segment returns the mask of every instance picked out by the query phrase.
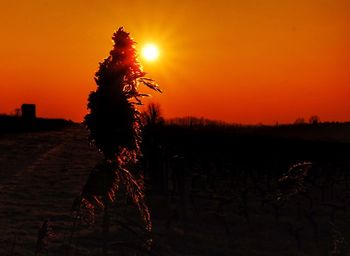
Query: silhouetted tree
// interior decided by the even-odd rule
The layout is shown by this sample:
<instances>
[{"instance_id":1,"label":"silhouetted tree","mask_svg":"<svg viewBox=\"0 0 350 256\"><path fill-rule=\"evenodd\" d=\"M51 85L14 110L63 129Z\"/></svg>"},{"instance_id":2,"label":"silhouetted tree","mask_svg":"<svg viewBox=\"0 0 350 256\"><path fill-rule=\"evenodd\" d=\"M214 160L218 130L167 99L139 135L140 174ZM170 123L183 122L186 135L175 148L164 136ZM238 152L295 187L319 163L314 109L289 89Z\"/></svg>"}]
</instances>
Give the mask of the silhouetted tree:
<instances>
[{"instance_id":1,"label":"silhouetted tree","mask_svg":"<svg viewBox=\"0 0 350 256\"><path fill-rule=\"evenodd\" d=\"M295 125L300 125L305 124L305 119L303 118L297 118L294 122Z\"/></svg>"},{"instance_id":2,"label":"silhouetted tree","mask_svg":"<svg viewBox=\"0 0 350 256\"><path fill-rule=\"evenodd\" d=\"M19 117L21 116L21 109L19 108L15 108L14 112L14 116Z\"/></svg>"},{"instance_id":3,"label":"silhouetted tree","mask_svg":"<svg viewBox=\"0 0 350 256\"><path fill-rule=\"evenodd\" d=\"M309 123L312 124L318 124L320 121L320 117L316 115L314 115L309 118Z\"/></svg>"},{"instance_id":4,"label":"silhouetted tree","mask_svg":"<svg viewBox=\"0 0 350 256\"><path fill-rule=\"evenodd\" d=\"M166 192L167 188L167 175L166 170L164 166L165 155L163 146L161 142L160 143L159 130L163 128L164 120L161 113L160 105L155 103L150 103L147 107L146 111L143 113L143 117L144 129L143 128L144 140L143 149L144 161L146 168L147 174L150 179L152 186L153 190L161 193Z\"/></svg>"},{"instance_id":5,"label":"silhouetted tree","mask_svg":"<svg viewBox=\"0 0 350 256\"><path fill-rule=\"evenodd\" d=\"M143 117L144 125L150 127L148 126L153 126L164 123L164 119L162 116L161 112L161 108L159 104L155 103L150 103L147 107L146 111L143 113Z\"/></svg>"},{"instance_id":6,"label":"silhouetted tree","mask_svg":"<svg viewBox=\"0 0 350 256\"><path fill-rule=\"evenodd\" d=\"M109 226L109 206L115 199L116 190L123 184L139 210L146 224L146 228L150 231L151 227L149 212L144 200L143 181L135 178L132 169L140 155L141 131L141 115L136 106L141 104L141 100L144 95L139 92L138 87L141 83L152 89L161 92L157 84L151 79L147 78L136 58L135 41L120 27L112 36L114 44L109 56L103 61L95 75L97 90L90 93L88 103L89 112L85 117L84 123L90 132L90 140L104 156L104 162L97 165L90 175L83 189L79 210L82 204L89 208L102 207L104 211L103 231L105 235L103 248L105 256L107 254Z\"/></svg>"}]
</instances>

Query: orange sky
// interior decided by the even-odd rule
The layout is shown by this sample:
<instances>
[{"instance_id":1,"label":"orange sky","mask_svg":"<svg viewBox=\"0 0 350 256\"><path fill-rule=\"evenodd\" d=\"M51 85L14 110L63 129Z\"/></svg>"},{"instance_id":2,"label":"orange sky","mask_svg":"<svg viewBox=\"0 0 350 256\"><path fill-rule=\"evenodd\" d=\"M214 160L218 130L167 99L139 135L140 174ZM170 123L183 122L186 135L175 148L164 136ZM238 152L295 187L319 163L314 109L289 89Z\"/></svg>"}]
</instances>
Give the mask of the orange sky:
<instances>
[{"instance_id":1,"label":"orange sky","mask_svg":"<svg viewBox=\"0 0 350 256\"><path fill-rule=\"evenodd\" d=\"M190 115L225 120L231 122L253 124L260 123L292 122L298 117L306 118L316 113L322 120L335 121L350 121L350 0L246 0L186 1L154 0L150 1L80 0L39 0L33 1L17 0L1 3L0 14L1 43L0 52L0 112L10 112L24 102L37 104L38 115L46 117L61 117L81 121L86 112L87 93L95 88L93 77L100 61L107 56L111 48L111 35L120 25L130 32L140 47L145 43L151 41L159 45L161 53L160 59L153 63L148 63L139 58L151 77L158 81L164 91L163 95L153 97L162 107L165 117L185 116Z\"/></svg>"}]
</instances>

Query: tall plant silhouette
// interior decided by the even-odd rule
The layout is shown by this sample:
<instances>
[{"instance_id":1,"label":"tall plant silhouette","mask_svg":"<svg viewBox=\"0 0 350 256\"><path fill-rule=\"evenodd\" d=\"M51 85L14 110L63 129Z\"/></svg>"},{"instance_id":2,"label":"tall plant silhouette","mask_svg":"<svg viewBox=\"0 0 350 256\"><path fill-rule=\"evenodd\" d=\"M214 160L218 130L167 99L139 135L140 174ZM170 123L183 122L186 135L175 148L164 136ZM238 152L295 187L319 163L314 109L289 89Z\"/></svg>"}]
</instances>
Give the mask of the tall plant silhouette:
<instances>
[{"instance_id":1,"label":"tall plant silhouette","mask_svg":"<svg viewBox=\"0 0 350 256\"><path fill-rule=\"evenodd\" d=\"M125 187L127 192L137 206L145 222L146 229L150 231L151 227L150 215L144 199L144 187L142 179L135 179L133 169L140 155L141 131L141 115L136 106L141 104L142 97L148 96L139 92L139 85L143 84L156 91L161 92L157 84L151 79L145 77L146 73L142 69L137 59L134 40L120 27L112 36L114 44L109 56L102 62L95 76L97 87L96 91L91 92L88 99L88 106L89 112L85 117L84 123L90 132L90 140L104 156L104 161L96 166L89 176L82 192L79 209L93 209L102 206L104 213L103 229L105 237L104 252L107 253L107 245L109 229L109 206L115 201L116 193L121 185Z\"/></svg>"}]
</instances>

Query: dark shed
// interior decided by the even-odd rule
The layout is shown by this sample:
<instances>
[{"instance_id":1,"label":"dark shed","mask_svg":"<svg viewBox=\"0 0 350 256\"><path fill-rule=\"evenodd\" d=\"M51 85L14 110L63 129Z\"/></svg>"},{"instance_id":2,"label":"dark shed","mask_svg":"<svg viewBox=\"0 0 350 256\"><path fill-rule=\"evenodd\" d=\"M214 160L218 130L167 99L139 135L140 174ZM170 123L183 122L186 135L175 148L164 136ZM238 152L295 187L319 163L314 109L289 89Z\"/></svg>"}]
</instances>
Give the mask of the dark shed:
<instances>
[{"instance_id":1,"label":"dark shed","mask_svg":"<svg viewBox=\"0 0 350 256\"><path fill-rule=\"evenodd\" d=\"M29 121L37 119L36 118L36 105L34 104L22 104L21 108L22 118Z\"/></svg>"}]
</instances>

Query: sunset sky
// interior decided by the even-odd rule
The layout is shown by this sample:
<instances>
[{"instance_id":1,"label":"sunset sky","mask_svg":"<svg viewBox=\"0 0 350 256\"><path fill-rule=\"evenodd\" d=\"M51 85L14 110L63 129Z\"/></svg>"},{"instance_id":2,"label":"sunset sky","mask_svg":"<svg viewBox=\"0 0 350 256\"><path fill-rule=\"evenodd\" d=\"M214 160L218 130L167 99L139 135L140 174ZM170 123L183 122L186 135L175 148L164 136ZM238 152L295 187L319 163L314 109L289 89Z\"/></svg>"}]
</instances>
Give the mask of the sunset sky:
<instances>
[{"instance_id":1,"label":"sunset sky","mask_svg":"<svg viewBox=\"0 0 350 256\"><path fill-rule=\"evenodd\" d=\"M165 92L161 95L153 97L152 101L160 103L165 117L195 116L248 124L264 123L268 124L293 122L296 118L303 117L307 119L312 115L319 115L322 121L350 121L350 0L225 0L178 1L162 0L143 1L69 0L38 0L34 1L17 0L13 1L1 1L0 16L1 41L0 46L0 113L9 113L24 103L36 103L39 117L61 117L80 122L86 113L86 104L88 93L96 88L93 78L99 64L108 54L112 47L111 36L118 27L123 26L138 43L139 52L144 44L151 42L159 46L159 58L151 63L139 58L149 76L157 81Z\"/></svg>"}]
</instances>

